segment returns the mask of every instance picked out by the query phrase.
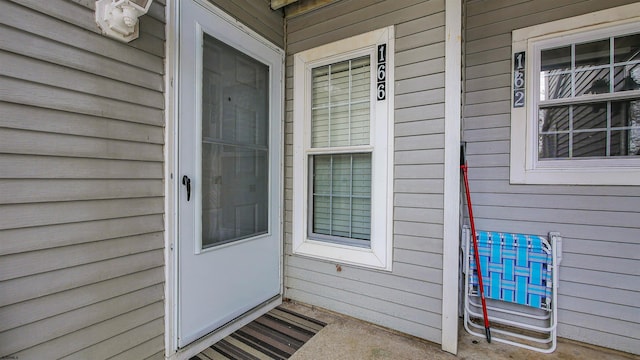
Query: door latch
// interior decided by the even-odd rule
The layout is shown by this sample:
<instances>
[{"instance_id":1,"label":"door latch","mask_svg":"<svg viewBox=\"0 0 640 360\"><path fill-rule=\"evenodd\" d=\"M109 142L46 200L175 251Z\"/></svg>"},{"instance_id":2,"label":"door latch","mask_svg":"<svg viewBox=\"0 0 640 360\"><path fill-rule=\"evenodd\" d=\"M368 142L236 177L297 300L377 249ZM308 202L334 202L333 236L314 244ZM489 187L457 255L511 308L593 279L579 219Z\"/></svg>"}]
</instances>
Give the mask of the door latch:
<instances>
[{"instance_id":1,"label":"door latch","mask_svg":"<svg viewBox=\"0 0 640 360\"><path fill-rule=\"evenodd\" d=\"M187 201L191 200L190 199L191 189L191 181L189 177L185 175L184 175L182 179L182 184L186 186L187 194Z\"/></svg>"}]
</instances>

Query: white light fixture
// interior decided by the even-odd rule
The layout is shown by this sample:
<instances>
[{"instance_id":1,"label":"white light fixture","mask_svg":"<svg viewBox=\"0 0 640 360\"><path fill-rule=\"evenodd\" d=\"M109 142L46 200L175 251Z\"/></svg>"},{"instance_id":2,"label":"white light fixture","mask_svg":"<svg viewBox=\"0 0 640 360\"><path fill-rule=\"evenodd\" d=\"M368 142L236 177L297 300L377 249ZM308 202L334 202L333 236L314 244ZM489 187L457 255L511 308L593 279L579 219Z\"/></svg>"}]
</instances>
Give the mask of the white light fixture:
<instances>
[{"instance_id":1,"label":"white light fixture","mask_svg":"<svg viewBox=\"0 0 640 360\"><path fill-rule=\"evenodd\" d=\"M96 21L103 34L124 42L129 42L139 37L139 31L138 18L143 15L146 14L153 0L97 0L95 5L96 9L95 13Z\"/></svg>"}]
</instances>

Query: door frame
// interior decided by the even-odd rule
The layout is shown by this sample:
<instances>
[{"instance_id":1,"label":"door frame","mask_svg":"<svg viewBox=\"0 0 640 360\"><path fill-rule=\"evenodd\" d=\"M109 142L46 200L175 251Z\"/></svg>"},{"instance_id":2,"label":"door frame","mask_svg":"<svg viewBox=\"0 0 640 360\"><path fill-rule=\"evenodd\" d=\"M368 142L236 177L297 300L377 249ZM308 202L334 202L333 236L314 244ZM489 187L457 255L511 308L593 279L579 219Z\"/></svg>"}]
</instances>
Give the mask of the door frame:
<instances>
[{"instance_id":1,"label":"door frame","mask_svg":"<svg viewBox=\"0 0 640 360\"><path fill-rule=\"evenodd\" d=\"M177 173L178 167L178 136L179 32L179 24L180 16L178 6L179 0L166 0L166 34L165 119L166 123L164 156L165 202L165 250L164 254L165 272L165 292L164 313L165 331L164 335L165 345L165 358L173 360L187 359L195 355L207 347L257 318L282 303L284 287L283 280L283 210L284 191L277 200L279 212L271 216L277 216L281 235L279 241L279 267L280 295L266 302L229 324L181 349L178 348L177 333L178 309L177 305L178 291L178 250L176 245L178 237L178 197L180 193L180 184ZM284 95L285 55L284 50L275 45L216 6L205 0L193 0L233 26L238 30L247 34L280 54L281 62L280 94L274 94L274 99L279 96L281 103L278 122L280 138L284 139ZM279 181L278 187L284 190L284 140L278 144L272 144L272 148L280 150L280 160L278 165Z\"/></svg>"}]
</instances>

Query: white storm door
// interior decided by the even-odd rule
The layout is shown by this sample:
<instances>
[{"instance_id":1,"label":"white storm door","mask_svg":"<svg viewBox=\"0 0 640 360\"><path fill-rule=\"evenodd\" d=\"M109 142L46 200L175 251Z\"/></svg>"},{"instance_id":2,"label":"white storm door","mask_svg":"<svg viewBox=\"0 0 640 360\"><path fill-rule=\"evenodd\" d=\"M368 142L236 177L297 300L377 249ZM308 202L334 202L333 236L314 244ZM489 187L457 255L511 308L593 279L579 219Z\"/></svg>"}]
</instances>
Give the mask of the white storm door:
<instances>
[{"instance_id":1,"label":"white storm door","mask_svg":"<svg viewBox=\"0 0 640 360\"><path fill-rule=\"evenodd\" d=\"M192 0L180 1L180 25L178 91L179 95L178 140L178 197L178 315L178 346L183 347L281 294L281 227L280 223L281 173L280 127L282 95L282 52L240 28L226 16L217 14L209 7Z\"/></svg>"}]
</instances>

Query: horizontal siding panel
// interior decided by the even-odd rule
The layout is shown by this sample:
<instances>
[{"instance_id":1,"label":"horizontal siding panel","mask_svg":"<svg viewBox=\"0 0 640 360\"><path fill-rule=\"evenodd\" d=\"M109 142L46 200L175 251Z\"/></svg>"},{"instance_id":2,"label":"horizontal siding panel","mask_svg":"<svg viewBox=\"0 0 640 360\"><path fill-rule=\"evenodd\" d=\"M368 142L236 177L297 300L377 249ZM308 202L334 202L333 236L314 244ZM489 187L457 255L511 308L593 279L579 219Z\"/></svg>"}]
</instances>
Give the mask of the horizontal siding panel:
<instances>
[{"instance_id":1,"label":"horizontal siding panel","mask_svg":"<svg viewBox=\"0 0 640 360\"><path fill-rule=\"evenodd\" d=\"M434 254L427 252L421 252L413 250L395 249L393 256L395 262L400 263L425 267L430 268L438 269L442 268L443 263L442 254ZM437 309L437 313L440 313L441 309Z\"/></svg>"},{"instance_id":2,"label":"horizontal siding panel","mask_svg":"<svg viewBox=\"0 0 640 360\"><path fill-rule=\"evenodd\" d=\"M474 155L470 155L468 153L466 159L468 164L473 164L474 167L502 167L509 166L509 154L494 154ZM476 193L476 191L473 192Z\"/></svg>"},{"instance_id":3,"label":"horizontal siding panel","mask_svg":"<svg viewBox=\"0 0 640 360\"><path fill-rule=\"evenodd\" d=\"M504 114L504 113L509 111L511 105L510 101L496 101L492 102L477 104L465 105L464 112L465 116L473 117L475 116L498 115Z\"/></svg>"},{"instance_id":4,"label":"horizontal siding panel","mask_svg":"<svg viewBox=\"0 0 640 360\"><path fill-rule=\"evenodd\" d=\"M395 123L415 121L419 120L440 119L444 118L444 103L436 103L438 104L433 104L413 107L395 110Z\"/></svg>"},{"instance_id":5,"label":"horizontal siding panel","mask_svg":"<svg viewBox=\"0 0 640 360\"><path fill-rule=\"evenodd\" d=\"M593 315L589 313L581 313L573 311L566 310L559 312L558 317L559 323L566 324L588 328L592 328L596 327L599 331L611 333L615 333L619 332L631 338L638 339L638 327L630 321L621 321Z\"/></svg>"},{"instance_id":6,"label":"horizontal siding panel","mask_svg":"<svg viewBox=\"0 0 640 360\"><path fill-rule=\"evenodd\" d=\"M71 135L56 134L0 128L0 153L11 154L38 155L69 157L77 157L111 159L150 161L163 161L163 145L155 144L84 137Z\"/></svg>"},{"instance_id":7,"label":"horizontal siding panel","mask_svg":"<svg viewBox=\"0 0 640 360\"><path fill-rule=\"evenodd\" d=\"M444 120L427 120L423 121L406 122L395 124L394 135L397 137L402 137L416 135L426 135L436 133L444 133Z\"/></svg>"},{"instance_id":8,"label":"horizontal siding panel","mask_svg":"<svg viewBox=\"0 0 640 360\"><path fill-rule=\"evenodd\" d=\"M317 288L323 297L330 298L335 301L358 304L358 307L384 315L401 319L407 321L415 321L415 319L420 319L429 323L436 323L439 318L439 314L435 314L430 312L414 308L401 304L391 303L387 301L380 300L373 297L363 295L359 293L336 288L330 285L326 285L315 283L306 278L303 280L292 277L290 281L292 287L299 290L308 292L313 291Z\"/></svg>"},{"instance_id":9,"label":"horizontal siding panel","mask_svg":"<svg viewBox=\"0 0 640 360\"><path fill-rule=\"evenodd\" d=\"M466 41L465 48L466 56L479 52L507 47L511 47L511 33L507 33L472 41Z\"/></svg>"},{"instance_id":10,"label":"horizontal siding panel","mask_svg":"<svg viewBox=\"0 0 640 360\"><path fill-rule=\"evenodd\" d=\"M164 200L161 196L155 198L127 199L116 199L89 201L49 203L43 204L31 204L9 205L0 206L0 217L4 220L0 225L0 230L75 222L96 220L164 213Z\"/></svg>"},{"instance_id":11,"label":"horizontal siding panel","mask_svg":"<svg viewBox=\"0 0 640 360\"><path fill-rule=\"evenodd\" d=\"M395 173L395 178L400 179L413 179L417 178L428 179L443 179L444 170L443 165L435 164L427 164L425 165L396 165L394 173Z\"/></svg>"},{"instance_id":12,"label":"horizontal siding panel","mask_svg":"<svg viewBox=\"0 0 640 360\"><path fill-rule=\"evenodd\" d=\"M465 98L469 95L474 92L481 92L481 91L508 87L510 86L511 78L510 74L499 74L492 76L486 76L478 78L472 79L468 79L465 83L465 92L464 96Z\"/></svg>"},{"instance_id":13,"label":"horizontal siding panel","mask_svg":"<svg viewBox=\"0 0 640 360\"><path fill-rule=\"evenodd\" d=\"M426 30L419 33L414 34L402 37L396 36L396 51L402 51L440 42L444 39L445 35L444 20L444 14L442 14L442 26L431 29Z\"/></svg>"},{"instance_id":14,"label":"horizontal siding panel","mask_svg":"<svg viewBox=\"0 0 640 360\"><path fill-rule=\"evenodd\" d=\"M466 154L469 155L500 154L509 154L510 146L510 141L493 141L489 142L466 142ZM469 171L470 175L474 170L472 171L470 166ZM508 179L507 177L502 177L498 179Z\"/></svg>"},{"instance_id":15,"label":"horizontal siding panel","mask_svg":"<svg viewBox=\"0 0 640 360\"><path fill-rule=\"evenodd\" d=\"M468 130L483 129L501 127L506 127L510 126L510 119L509 115L503 114L498 114L496 115L478 116L470 117L466 117L464 122L465 126L465 132Z\"/></svg>"},{"instance_id":16,"label":"horizontal siding panel","mask_svg":"<svg viewBox=\"0 0 640 360\"><path fill-rule=\"evenodd\" d=\"M157 353L158 349L164 349L164 335L160 335L153 338L132 348L125 351L111 358L111 359L116 360L141 359L145 359Z\"/></svg>"},{"instance_id":17,"label":"horizontal siding panel","mask_svg":"<svg viewBox=\"0 0 640 360\"><path fill-rule=\"evenodd\" d=\"M54 358L60 358L71 354L114 337L119 334L146 324L156 319L162 319L164 312L164 306L163 302L159 301L146 306L117 316L102 322L86 327L81 331L77 331L25 350L15 355L25 359L40 358L43 353ZM115 354L102 354L104 358Z\"/></svg>"},{"instance_id":18,"label":"horizontal siding panel","mask_svg":"<svg viewBox=\"0 0 640 360\"><path fill-rule=\"evenodd\" d=\"M397 206L407 207L430 208L442 208L443 196L441 192L436 192L429 194L423 192L419 193L396 193L394 197L394 205Z\"/></svg>"},{"instance_id":19,"label":"horizontal siding panel","mask_svg":"<svg viewBox=\"0 0 640 360\"><path fill-rule=\"evenodd\" d=\"M515 5L515 4L527 2L532 0L495 0L491 1L481 0L469 0L466 4L469 17L476 16L502 8Z\"/></svg>"},{"instance_id":20,"label":"horizontal siding panel","mask_svg":"<svg viewBox=\"0 0 640 360\"><path fill-rule=\"evenodd\" d=\"M396 52L395 56L395 63L396 67L432 60L436 60L444 57L445 49L443 42L433 44L400 52Z\"/></svg>"},{"instance_id":21,"label":"horizontal siding panel","mask_svg":"<svg viewBox=\"0 0 640 360\"><path fill-rule=\"evenodd\" d=\"M581 254L615 258L640 260L640 243L625 243L605 241L596 241L580 239L571 239L573 240L563 242L563 253Z\"/></svg>"},{"instance_id":22,"label":"horizontal siding panel","mask_svg":"<svg viewBox=\"0 0 640 360\"><path fill-rule=\"evenodd\" d=\"M0 111L3 115L0 127L16 129L30 130L61 134L84 136L96 138L119 140L159 144L164 144L164 128L160 126L142 124L116 120L108 118L93 116L35 107L12 103L0 102Z\"/></svg>"},{"instance_id":23,"label":"horizontal siding panel","mask_svg":"<svg viewBox=\"0 0 640 360\"><path fill-rule=\"evenodd\" d=\"M0 178L18 179L23 178L50 178L77 179L82 178L93 179L163 179L163 164L159 162L127 161L119 160L69 158L49 157L45 156L13 155L0 154L0 166L3 170L0 174Z\"/></svg>"},{"instance_id":24,"label":"horizontal siding panel","mask_svg":"<svg viewBox=\"0 0 640 360\"><path fill-rule=\"evenodd\" d=\"M78 360L87 359L96 359L107 354L119 354L136 346L141 342L146 342L146 340L153 339L163 334L164 326L164 319L155 319L155 320L119 334L118 335L65 357L61 359L67 360L78 359Z\"/></svg>"},{"instance_id":25,"label":"horizontal siding panel","mask_svg":"<svg viewBox=\"0 0 640 360\"><path fill-rule=\"evenodd\" d=\"M109 239L164 231L164 220L161 214L132 217L128 217L86 222L73 223L5 230L0 231L0 236L3 240L3 245L0 249L0 255L4 255L16 253L78 244Z\"/></svg>"},{"instance_id":26,"label":"horizontal siding panel","mask_svg":"<svg viewBox=\"0 0 640 360\"><path fill-rule=\"evenodd\" d=\"M310 271L301 268L296 270L295 273L291 278L298 282L310 282L322 286L327 290L322 294L335 293L342 293L345 298L350 298L352 293L355 296L365 296L366 298L378 300L379 303L386 303L387 308L391 309L395 307L405 307L420 310L422 309L434 313L440 313L442 304L440 300L419 294L409 293L399 290L382 286L370 285L365 285L361 282L343 278L338 279L334 276Z\"/></svg>"},{"instance_id":27,"label":"horizontal siding panel","mask_svg":"<svg viewBox=\"0 0 640 360\"><path fill-rule=\"evenodd\" d=\"M638 290L640 290L640 259L626 259L615 257L610 257L602 255L590 255L571 253L565 251L562 261L562 266L566 267L583 268L587 268L591 270L612 273L632 275L638 277L637 282L639 283ZM636 247L640 249L640 245Z\"/></svg>"},{"instance_id":28,"label":"horizontal siding panel","mask_svg":"<svg viewBox=\"0 0 640 360\"><path fill-rule=\"evenodd\" d=\"M0 334L0 339L7 354L12 354L63 335L112 318L124 312L128 312L148 305L161 299L164 293L163 285L155 285L150 287L79 309L11 330Z\"/></svg>"},{"instance_id":29,"label":"horizontal siding panel","mask_svg":"<svg viewBox=\"0 0 640 360\"><path fill-rule=\"evenodd\" d=\"M444 180L440 179L398 179L394 181L394 191L401 193L418 193L426 191L432 193L442 192L444 184ZM442 213L438 213L438 215L443 215ZM397 217L397 213L394 215ZM435 213L430 215L436 215Z\"/></svg>"},{"instance_id":30,"label":"horizontal siding panel","mask_svg":"<svg viewBox=\"0 0 640 360\"><path fill-rule=\"evenodd\" d=\"M589 210L543 209L499 206L487 206L474 204L474 216L477 212L478 216L502 219L524 220L553 223L565 223L582 224L586 223L591 225L611 227L622 227L637 228L638 213L632 213L618 212L614 214L604 211Z\"/></svg>"},{"instance_id":31,"label":"horizontal siding panel","mask_svg":"<svg viewBox=\"0 0 640 360\"><path fill-rule=\"evenodd\" d=\"M640 283L637 276L622 274L615 274L581 268L577 268L562 266L560 272L561 281L574 281L572 282L594 285L598 285L604 288L610 288L634 291L636 292L640 291Z\"/></svg>"},{"instance_id":32,"label":"horizontal siding panel","mask_svg":"<svg viewBox=\"0 0 640 360\"><path fill-rule=\"evenodd\" d=\"M342 12L333 16L325 12L310 13L306 16L323 15L323 20L301 28L296 28L296 22L303 21L304 16L288 20L289 32L287 38L291 53L297 52L301 42L307 42L320 34L325 37L324 42L329 42L337 40L336 36L343 36L350 33L354 34L361 33L384 26L408 21L417 18L416 14L425 15L441 11L445 7L442 0L431 1L411 0L396 0L392 6L384 2L373 3L369 6L360 3L358 8L346 13ZM306 48L312 47L318 45L312 45Z\"/></svg>"},{"instance_id":33,"label":"horizontal siding panel","mask_svg":"<svg viewBox=\"0 0 640 360\"><path fill-rule=\"evenodd\" d=\"M147 234L76 245L43 250L5 256L0 267L0 281L68 268L100 261L163 248L164 244L164 233Z\"/></svg>"},{"instance_id":34,"label":"horizontal siding panel","mask_svg":"<svg viewBox=\"0 0 640 360\"><path fill-rule=\"evenodd\" d=\"M441 149L429 149L427 150L416 150L396 151L394 154L394 163L399 165L404 164L404 165L417 164L437 164L444 163L444 151Z\"/></svg>"},{"instance_id":35,"label":"horizontal siding panel","mask_svg":"<svg viewBox=\"0 0 640 360\"><path fill-rule=\"evenodd\" d=\"M559 295L558 300L558 307L565 310L573 310L577 312L581 312L588 313L595 316L599 316L617 320L636 322L640 322L640 314L635 306L625 306L612 303L607 304L607 306L602 306L602 302L579 298ZM629 334L631 337L640 338L640 334ZM564 308L562 304L570 304L570 308Z\"/></svg>"},{"instance_id":36,"label":"horizontal siding panel","mask_svg":"<svg viewBox=\"0 0 640 360\"><path fill-rule=\"evenodd\" d=\"M465 65L468 67L485 64L503 61L511 61L511 46L504 46L506 47L482 51L471 54L465 59L466 61Z\"/></svg>"},{"instance_id":37,"label":"horizontal siding panel","mask_svg":"<svg viewBox=\"0 0 640 360\"><path fill-rule=\"evenodd\" d=\"M421 135L400 137L396 138L395 145L395 150L400 151L407 150L419 150L438 149L442 149L442 145L444 144L444 134L431 134L427 135ZM396 168L407 168L407 165L397 165Z\"/></svg>"},{"instance_id":38,"label":"horizontal siding panel","mask_svg":"<svg viewBox=\"0 0 640 360\"><path fill-rule=\"evenodd\" d=\"M305 269L312 272L325 274L336 277L336 282L339 282L341 278L350 279L361 283L364 285L371 284L369 285L380 286L397 290L438 299L441 297L442 288L440 284L429 283L421 279L417 279L400 274L394 269L394 273L387 273L377 272L375 277L371 277L371 271L366 269L354 267L342 264L342 271L337 275L335 264L316 260L303 258L296 256L286 256L287 262L284 271L287 278L296 276L296 269ZM285 286L290 287L287 283Z\"/></svg>"},{"instance_id":39,"label":"horizontal siding panel","mask_svg":"<svg viewBox=\"0 0 640 360\"><path fill-rule=\"evenodd\" d=\"M355 317L384 326L394 328L405 333L432 341L437 342L441 341L441 332L439 328L422 325L417 322L423 319L413 319L416 321L402 321L395 317L390 316L349 304L336 301L333 299L296 289L291 289L290 293L292 297L306 303L314 303L321 307L329 309L337 309L333 311L349 314Z\"/></svg>"},{"instance_id":40,"label":"horizontal siding panel","mask_svg":"<svg viewBox=\"0 0 640 360\"><path fill-rule=\"evenodd\" d=\"M568 195L591 196L611 196L615 199L603 200L611 204L616 204L608 201L615 200L619 197L631 197L632 199L639 196L637 187L629 186L588 186L590 187L578 186L546 185L547 186L523 185L511 186L506 178L500 181L484 181L480 180L473 182L474 186L478 188L478 192L514 194ZM476 144L470 142L467 146L467 153L469 153L469 146ZM476 172L475 167L470 167L469 172ZM557 197L547 199L557 202ZM499 142L504 144L504 141Z\"/></svg>"},{"instance_id":41,"label":"horizontal siding panel","mask_svg":"<svg viewBox=\"0 0 640 360\"><path fill-rule=\"evenodd\" d=\"M45 62L20 55L0 51L0 75L22 80L84 93L161 109L164 107L164 95L160 92L142 87L136 87L126 83L109 79L91 74Z\"/></svg>"},{"instance_id":42,"label":"horizontal siding panel","mask_svg":"<svg viewBox=\"0 0 640 360\"><path fill-rule=\"evenodd\" d=\"M574 194L570 196L556 195L519 193L513 194L496 193L487 188L490 192L485 192L485 188L474 188L473 195L473 203L479 205L503 205L508 203L510 206L532 208L546 208L550 202L554 202L557 209L584 210L588 210L597 209L601 211L629 212L634 213L640 213L638 206L638 199L633 197L617 196L605 197L588 195L584 194Z\"/></svg>"},{"instance_id":43,"label":"horizontal siding panel","mask_svg":"<svg viewBox=\"0 0 640 360\"><path fill-rule=\"evenodd\" d=\"M593 301L597 301L603 304L614 303L614 302L624 306L635 307L640 303L640 292L596 286L592 285L577 283L569 281L564 281L561 287L558 288L558 293L570 299L577 298L588 299ZM569 300L565 304L571 304Z\"/></svg>"},{"instance_id":44,"label":"horizontal siding panel","mask_svg":"<svg viewBox=\"0 0 640 360\"><path fill-rule=\"evenodd\" d=\"M490 102L494 102L503 100L510 99L511 93L511 89L508 87L495 87L495 88L483 90L484 91L468 92L466 94L466 101L468 105Z\"/></svg>"},{"instance_id":45,"label":"horizontal siding panel","mask_svg":"<svg viewBox=\"0 0 640 360\"><path fill-rule=\"evenodd\" d=\"M474 66L468 66L465 70L465 77L468 79L473 79L504 74L505 67L509 68L510 64L510 60L503 60L505 61L492 62Z\"/></svg>"},{"instance_id":46,"label":"horizontal siding panel","mask_svg":"<svg viewBox=\"0 0 640 360\"><path fill-rule=\"evenodd\" d=\"M421 236L396 235L394 239L395 240L394 245L394 249L401 249L418 251L427 252L434 254L442 254L442 240L437 238L429 238Z\"/></svg>"},{"instance_id":47,"label":"horizontal siding panel","mask_svg":"<svg viewBox=\"0 0 640 360\"><path fill-rule=\"evenodd\" d=\"M0 191L3 195L2 204L36 203L68 201L112 199L154 197L163 196L163 180L131 179L104 179L85 180L65 179L0 179Z\"/></svg>"},{"instance_id":48,"label":"horizontal siding panel","mask_svg":"<svg viewBox=\"0 0 640 360\"><path fill-rule=\"evenodd\" d=\"M558 336L561 337L575 339L575 340L607 348L619 349L619 350L631 353L637 352L637 349L640 348L640 341L628 337L624 335L614 334L593 330L594 326L590 328L580 327L564 323L559 325Z\"/></svg>"},{"instance_id":49,"label":"horizontal siding panel","mask_svg":"<svg viewBox=\"0 0 640 360\"><path fill-rule=\"evenodd\" d=\"M411 236L416 236L435 237L441 236L443 229L443 224L434 224L421 222L399 221L394 221L394 234L406 235Z\"/></svg>"},{"instance_id":50,"label":"horizontal siding panel","mask_svg":"<svg viewBox=\"0 0 640 360\"><path fill-rule=\"evenodd\" d=\"M541 18L545 19L545 22L557 20L607 8L627 4L632 1L626 0L615 0L604 3L600 1L594 1L578 2L574 0L538 0L533 3L526 3L520 4L507 8L499 9L487 16L470 17L468 25L470 30L469 35L469 40L503 33L512 29L522 28L534 25L539 24ZM537 16L529 16L534 12Z\"/></svg>"},{"instance_id":51,"label":"horizontal siding panel","mask_svg":"<svg viewBox=\"0 0 640 360\"><path fill-rule=\"evenodd\" d=\"M469 129L465 130L464 135L465 141L475 142L494 141L508 140L510 136L510 127L499 128L495 127L496 128L482 129Z\"/></svg>"},{"instance_id":52,"label":"horizontal siding panel","mask_svg":"<svg viewBox=\"0 0 640 360\"><path fill-rule=\"evenodd\" d=\"M108 38L97 33L92 33L73 25L46 15L32 11L19 5L4 2L0 10L0 23L10 26L55 42L64 44L125 63L131 64L143 69L148 69L158 74L164 73L163 54L163 47L158 47L155 54L141 52L129 45Z\"/></svg>"},{"instance_id":53,"label":"horizontal siding panel","mask_svg":"<svg viewBox=\"0 0 640 360\"><path fill-rule=\"evenodd\" d=\"M74 289L30 300L9 306L4 307L0 309L0 332L24 325L86 306L160 283L164 282L164 274L161 267L136 273Z\"/></svg>"},{"instance_id":54,"label":"horizontal siding panel","mask_svg":"<svg viewBox=\"0 0 640 360\"><path fill-rule=\"evenodd\" d=\"M478 229L507 232L522 233L545 235L550 231L560 231L564 238L572 238L610 242L631 243L636 243L639 237L637 228L628 227L624 228L615 228L615 232L610 228L600 226L580 224L572 224L559 222L551 224L545 221L541 222L536 222L529 220L511 220L487 218L482 217L482 214L477 214L474 210L474 215Z\"/></svg>"},{"instance_id":55,"label":"horizontal siding panel","mask_svg":"<svg viewBox=\"0 0 640 360\"><path fill-rule=\"evenodd\" d=\"M25 278L20 278L0 283L0 306L3 306L71 289L146 270L164 266L164 255L162 249L146 252L79 266L40 274Z\"/></svg>"},{"instance_id":56,"label":"horizontal siding panel","mask_svg":"<svg viewBox=\"0 0 640 360\"><path fill-rule=\"evenodd\" d=\"M394 75L396 82L396 86L395 91L398 92L397 85L400 81L405 80L412 79L416 77L420 77L432 74L440 73L444 73L444 57L441 58L433 59L401 66L396 66Z\"/></svg>"},{"instance_id":57,"label":"horizontal siding panel","mask_svg":"<svg viewBox=\"0 0 640 360\"><path fill-rule=\"evenodd\" d=\"M5 26L0 23L0 30L3 35L0 39L0 48L15 53L79 70L117 80L160 91L163 89L164 80L160 73L146 70L112 59L106 58L98 54L91 53L78 48L31 35L27 33ZM31 46L22 46L26 43Z\"/></svg>"},{"instance_id":58,"label":"horizontal siding panel","mask_svg":"<svg viewBox=\"0 0 640 360\"><path fill-rule=\"evenodd\" d=\"M395 207L395 211L394 218L399 221L418 222L425 221L428 219L437 219L439 220L443 218L443 210L440 208L436 209L422 208L415 208Z\"/></svg>"},{"instance_id":59,"label":"horizontal siding panel","mask_svg":"<svg viewBox=\"0 0 640 360\"><path fill-rule=\"evenodd\" d=\"M69 90L51 87L34 83L30 83L0 76L0 101L3 101L73 112L90 115L108 117L116 119L161 126L164 121L162 109L155 109L139 105L76 92Z\"/></svg>"},{"instance_id":60,"label":"horizontal siding panel","mask_svg":"<svg viewBox=\"0 0 640 360\"><path fill-rule=\"evenodd\" d=\"M416 19L411 20L397 25L395 30L396 38L401 38L416 34L426 30L444 26L445 24L445 12L439 12L433 14L422 16Z\"/></svg>"},{"instance_id":61,"label":"horizontal siding panel","mask_svg":"<svg viewBox=\"0 0 640 360\"><path fill-rule=\"evenodd\" d=\"M395 104L397 108L403 107L398 102L402 102L402 95L412 93L428 90L437 90L443 93L444 91L444 72L439 73L433 73L423 76L418 76L404 80L396 80L394 89L395 91L396 99ZM427 101L425 102L416 102L416 105L423 105L429 103L433 103L436 101ZM444 100L440 100L439 102L444 102Z\"/></svg>"},{"instance_id":62,"label":"horizontal siding panel","mask_svg":"<svg viewBox=\"0 0 640 360\"><path fill-rule=\"evenodd\" d=\"M396 96L395 107L397 109L408 108L410 107L421 106L425 104L435 104L444 102L444 93L442 89L433 89L435 90L430 90L415 92L404 94L399 94Z\"/></svg>"}]
</instances>

